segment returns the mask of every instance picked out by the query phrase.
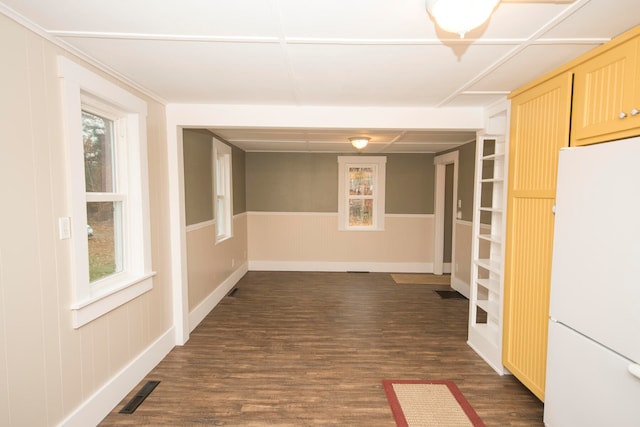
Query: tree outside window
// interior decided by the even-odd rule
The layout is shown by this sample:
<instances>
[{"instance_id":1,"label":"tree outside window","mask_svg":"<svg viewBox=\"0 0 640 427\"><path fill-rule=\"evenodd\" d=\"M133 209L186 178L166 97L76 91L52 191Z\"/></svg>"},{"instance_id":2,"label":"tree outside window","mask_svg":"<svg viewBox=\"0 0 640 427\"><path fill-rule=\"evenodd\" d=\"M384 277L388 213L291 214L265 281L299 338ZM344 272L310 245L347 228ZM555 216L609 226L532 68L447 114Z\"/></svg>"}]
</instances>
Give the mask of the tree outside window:
<instances>
[{"instance_id":1,"label":"tree outside window","mask_svg":"<svg viewBox=\"0 0 640 427\"><path fill-rule=\"evenodd\" d=\"M90 283L122 271L122 257L123 253L122 242L122 205L121 196L116 193L117 187L117 174L115 160L115 142L114 121L96 114L82 110L82 129L84 156L85 184L87 199L86 207L87 211L87 232L89 256L89 269Z\"/></svg>"}]
</instances>

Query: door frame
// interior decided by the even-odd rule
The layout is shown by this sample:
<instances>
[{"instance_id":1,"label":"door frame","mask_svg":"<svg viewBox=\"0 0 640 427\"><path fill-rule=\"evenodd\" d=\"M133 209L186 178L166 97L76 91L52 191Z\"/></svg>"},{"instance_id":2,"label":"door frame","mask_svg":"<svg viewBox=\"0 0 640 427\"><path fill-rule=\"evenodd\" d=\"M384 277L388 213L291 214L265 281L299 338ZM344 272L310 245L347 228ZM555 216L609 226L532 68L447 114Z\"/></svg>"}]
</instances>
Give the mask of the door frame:
<instances>
[{"instance_id":1,"label":"door frame","mask_svg":"<svg viewBox=\"0 0 640 427\"><path fill-rule=\"evenodd\" d=\"M458 150L434 157L435 173L435 201L434 212L435 216L434 231L434 250L433 273L437 275L442 275L444 271L444 235L445 213L445 194L446 166L452 164L454 168L453 177L452 212L451 270L455 264L456 211L457 201L459 152Z\"/></svg>"}]
</instances>

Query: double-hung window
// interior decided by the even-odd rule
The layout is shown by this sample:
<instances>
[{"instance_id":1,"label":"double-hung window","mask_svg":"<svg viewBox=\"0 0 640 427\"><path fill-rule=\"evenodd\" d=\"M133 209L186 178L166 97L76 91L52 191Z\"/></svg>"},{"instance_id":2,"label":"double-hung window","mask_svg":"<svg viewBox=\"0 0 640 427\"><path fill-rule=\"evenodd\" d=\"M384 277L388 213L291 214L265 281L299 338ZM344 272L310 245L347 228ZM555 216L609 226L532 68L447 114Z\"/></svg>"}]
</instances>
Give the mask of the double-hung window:
<instances>
[{"instance_id":1,"label":"double-hung window","mask_svg":"<svg viewBox=\"0 0 640 427\"><path fill-rule=\"evenodd\" d=\"M214 190L214 205L216 229L216 243L232 237L232 209L233 204L232 195L232 172L231 147L221 142L214 138L213 140Z\"/></svg>"},{"instance_id":2,"label":"double-hung window","mask_svg":"<svg viewBox=\"0 0 640 427\"><path fill-rule=\"evenodd\" d=\"M117 157L121 151L117 144L125 123L117 117L117 113L109 113L107 108L100 109L96 107L97 102L88 101L82 105L82 129L87 226L89 282L95 284L101 280L122 272L124 268L124 225L123 218L124 208L127 204L126 183L123 182L121 170L126 159Z\"/></svg>"},{"instance_id":3,"label":"double-hung window","mask_svg":"<svg viewBox=\"0 0 640 427\"><path fill-rule=\"evenodd\" d=\"M61 238L72 238L72 310L74 327L79 327L127 302L152 288L151 269L148 188L146 142L146 102L64 57L59 57L59 73L62 83L65 136L69 155L69 182L71 202L71 216L61 218L61 222L69 222L71 231L69 235L61 233Z\"/></svg>"},{"instance_id":4,"label":"double-hung window","mask_svg":"<svg viewBox=\"0 0 640 427\"><path fill-rule=\"evenodd\" d=\"M339 168L339 202L338 206L339 230L384 230L385 201L385 180L386 156L338 156Z\"/></svg>"}]
</instances>

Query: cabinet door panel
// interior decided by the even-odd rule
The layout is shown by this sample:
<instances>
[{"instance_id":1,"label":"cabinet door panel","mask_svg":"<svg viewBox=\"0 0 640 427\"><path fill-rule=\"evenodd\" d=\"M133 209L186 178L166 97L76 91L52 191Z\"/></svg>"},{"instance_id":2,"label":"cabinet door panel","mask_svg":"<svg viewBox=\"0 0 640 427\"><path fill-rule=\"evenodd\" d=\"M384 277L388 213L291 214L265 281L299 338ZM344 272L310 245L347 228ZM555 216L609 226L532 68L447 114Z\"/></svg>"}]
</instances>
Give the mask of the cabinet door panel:
<instances>
[{"instance_id":1,"label":"cabinet door panel","mask_svg":"<svg viewBox=\"0 0 640 427\"><path fill-rule=\"evenodd\" d=\"M572 121L573 145L582 145L590 143L605 141L619 137L615 133L626 131L635 127L640 127L640 120L630 115L634 105L634 93L639 89L636 88L638 41L633 39L602 54L578 66L575 71L574 96ZM620 117L621 113L627 114L625 118Z\"/></svg>"},{"instance_id":2,"label":"cabinet door panel","mask_svg":"<svg viewBox=\"0 0 640 427\"><path fill-rule=\"evenodd\" d=\"M503 364L539 398L544 400L544 390L551 259L553 236L553 216L551 211L554 201L559 149L568 145L571 104L571 73L565 73L512 98L505 264L505 285L503 347Z\"/></svg>"}]
</instances>

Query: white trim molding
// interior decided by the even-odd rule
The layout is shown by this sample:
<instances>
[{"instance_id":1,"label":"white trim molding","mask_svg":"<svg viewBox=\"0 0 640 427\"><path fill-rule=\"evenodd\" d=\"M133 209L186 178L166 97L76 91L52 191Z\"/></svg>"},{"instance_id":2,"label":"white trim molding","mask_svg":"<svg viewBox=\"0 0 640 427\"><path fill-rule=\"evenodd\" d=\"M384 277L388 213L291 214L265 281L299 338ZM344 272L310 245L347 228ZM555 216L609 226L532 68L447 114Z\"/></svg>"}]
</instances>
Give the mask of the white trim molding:
<instances>
[{"instance_id":1,"label":"white trim molding","mask_svg":"<svg viewBox=\"0 0 640 427\"><path fill-rule=\"evenodd\" d=\"M72 299L71 308L74 329L80 327L150 290L153 285L152 278L155 274L151 269L150 209L149 202L147 144L147 104L144 100L93 72L63 56L58 56L58 76L61 82L64 117L63 121L69 165L69 172L67 178L70 197L72 264ZM88 193L85 188L85 165L81 113L87 107L102 108L109 104L110 113L115 115L113 122L121 132L116 144L117 162L113 173L119 189L117 194L109 193L112 198L101 199L96 192ZM121 262L122 270L98 280L90 281L89 245L87 238L87 203L93 201L108 201L122 200L122 241L116 245L116 251L121 251L124 258Z\"/></svg>"},{"instance_id":2,"label":"white trim molding","mask_svg":"<svg viewBox=\"0 0 640 427\"><path fill-rule=\"evenodd\" d=\"M207 220L209 221L205 221L188 225L185 227L186 233L187 233L199 230L205 228L213 226L215 226L215 220Z\"/></svg>"},{"instance_id":3,"label":"white trim molding","mask_svg":"<svg viewBox=\"0 0 640 427\"><path fill-rule=\"evenodd\" d=\"M433 263L427 263L361 262L333 262L311 261L307 262L291 261L257 261L249 261L249 271L302 271L306 272L310 271L317 272L372 272L395 273L433 273Z\"/></svg>"},{"instance_id":4,"label":"white trim molding","mask_svg":"<svg viewBox=\"0 0 640 427\"><path fill-rule=\"evenodd\" d=\"M384 231L385 205L386 164L387 160L387 156L338 156L337 160L339 165L338 186L338 229L342 231ZM373 170L373 184L369 188L373 192L369 195L364 194L355 196L350 194L350 185L351 183L349 171L351 167L366 168ZM350 202L354 197L363 201L369 200L373 203L372 221L370 225L350 225Z\"/></svg>"},{"instance_id":5,"label":"white trim molding","mask_svg":"<svg viewBox=\"0 0 640 427\"><path fill-rule=\"evenodd\" d=\"M445 187L446 165L450 164L454 164L453 189L453 205L452 209L453 215L453 225L457 219L455 218L457 199L459 151L453 151L434 158L435 172L435 218L434 235L433 239L434 243L434 274L443 274L444 230L445 216ZM452 228L452 250L451 263L455 266L455 227Z\"/></svg>"}]
</instances>

